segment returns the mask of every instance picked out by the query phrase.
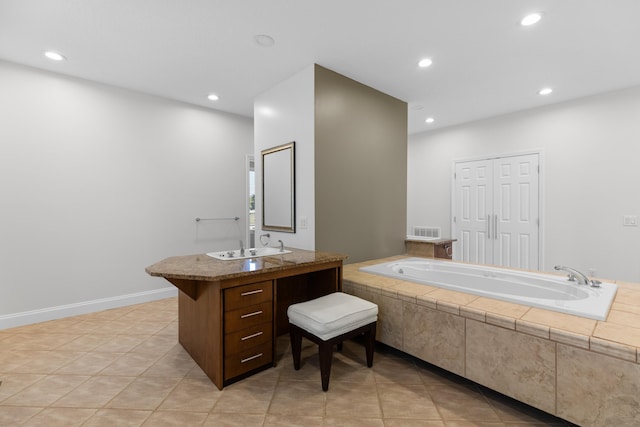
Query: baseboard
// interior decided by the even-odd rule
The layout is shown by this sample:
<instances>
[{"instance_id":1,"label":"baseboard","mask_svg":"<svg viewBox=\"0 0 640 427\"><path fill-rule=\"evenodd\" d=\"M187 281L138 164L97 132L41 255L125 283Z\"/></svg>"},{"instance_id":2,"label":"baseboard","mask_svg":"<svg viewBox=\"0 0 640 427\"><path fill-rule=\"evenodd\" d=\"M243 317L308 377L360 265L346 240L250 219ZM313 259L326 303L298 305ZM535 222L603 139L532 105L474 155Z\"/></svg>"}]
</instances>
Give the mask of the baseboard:
<instances>
[{"instance_id":1,"label":"baseboard","mask_svg":"<svg viewBox=\"0 0 640 427\"><path fill-rule=\"evenodd\" d=\"M4 315L0 316L0 330L52 320L84 314L153 301L177 296L178 291L174 286L160 289L83 302L29 311Z\"/></svg>"}]
</instances>

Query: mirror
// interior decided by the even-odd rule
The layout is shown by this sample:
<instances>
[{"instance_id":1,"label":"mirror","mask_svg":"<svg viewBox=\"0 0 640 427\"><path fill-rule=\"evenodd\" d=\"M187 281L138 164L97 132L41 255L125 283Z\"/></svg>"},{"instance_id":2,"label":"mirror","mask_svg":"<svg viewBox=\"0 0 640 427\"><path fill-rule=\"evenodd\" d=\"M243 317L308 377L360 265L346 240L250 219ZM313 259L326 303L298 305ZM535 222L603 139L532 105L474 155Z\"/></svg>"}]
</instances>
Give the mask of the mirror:
<instances>
[{"instance_id":1,"label":"mirror","mask_svg":"<svg viewBox=\"0 0 640 427\"><path fill-rule=\"evenodd\" d=\"M262 230L268 230L295 233L295 141L268 149L262 151Z\"/></svg>"}]
</instances>

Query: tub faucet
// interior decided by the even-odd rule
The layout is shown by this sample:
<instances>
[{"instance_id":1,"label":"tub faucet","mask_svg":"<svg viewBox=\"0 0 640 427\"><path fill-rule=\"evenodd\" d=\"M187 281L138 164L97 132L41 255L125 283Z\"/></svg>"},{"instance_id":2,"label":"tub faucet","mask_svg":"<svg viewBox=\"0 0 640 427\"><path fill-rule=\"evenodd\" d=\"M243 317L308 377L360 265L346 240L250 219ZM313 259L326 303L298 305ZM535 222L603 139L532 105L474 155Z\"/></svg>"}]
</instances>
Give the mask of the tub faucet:
<instances>
[{"instance_id":1,"label":"tub faucet","mask_svg":"<svg viewBox=\"0 0 640 427\"><path fill-rule=\"evenodd\" d=\"M284 252L284 244L282 240L278 240L278 241L280 244L280 252Z\"/></svg>"},{"instance_id":2,"label":"tub faucet","mask_svg":"<svg viewBox=\"0 0 640 427\"><path fill-rule=\"evenodd\" d=\"M240 256L244 256L244 251L245 253L243 242L242 240L239 240L240 250Z\"/></svg>"},{"instance_id":3,"label":"tub faucet","mask_svg":"<svg viewBox=\"0 0 640 427\"><path fill-rule=\"evenodd\" d=\"M571 281L577 282L577 278L580 278L584 284L594 287L599 287L600 284L601 283L595 280L591 280L584 274L572 268L560 265L553 266L555 270L560 270L564 271L568 273L568 280Z\"/></svg>"}]
</instances>

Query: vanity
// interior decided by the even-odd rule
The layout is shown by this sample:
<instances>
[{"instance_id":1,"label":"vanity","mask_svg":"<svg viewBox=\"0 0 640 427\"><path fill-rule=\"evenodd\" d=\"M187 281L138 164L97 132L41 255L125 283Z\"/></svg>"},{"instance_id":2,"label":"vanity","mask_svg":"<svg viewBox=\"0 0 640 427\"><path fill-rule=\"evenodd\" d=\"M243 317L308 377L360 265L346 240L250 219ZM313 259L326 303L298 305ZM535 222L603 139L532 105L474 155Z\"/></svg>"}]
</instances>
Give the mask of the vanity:
<instances>
[{"instance_id":1,"label":"vanity","mask_svg":"<svg viewBox=\"0 0 640 427\"><path fill-rule=\"evenodd\" d=\"M407 254L417 256L431 258L452 259L452 250L453 243L458 239L448 239L440 238L427 240L418 238L408 238L405 241L405 249Z\"/></svg>"},{"instance_id":2,"label":"vanity","mask_svg":"<svg viewBox=\"0 0 640 427\"><path fill-rule=\"evenodd\" d=\"M342 290L342 268L346 255L289 248L289 253L252 258L229 260L216 259L205 254L169 257L144 269L150 276L163 277L179 289L179 342L219 389L231 383L275 365L276 337L288 332L287 308L292 304Z\"/></svg>"}]
</instances>

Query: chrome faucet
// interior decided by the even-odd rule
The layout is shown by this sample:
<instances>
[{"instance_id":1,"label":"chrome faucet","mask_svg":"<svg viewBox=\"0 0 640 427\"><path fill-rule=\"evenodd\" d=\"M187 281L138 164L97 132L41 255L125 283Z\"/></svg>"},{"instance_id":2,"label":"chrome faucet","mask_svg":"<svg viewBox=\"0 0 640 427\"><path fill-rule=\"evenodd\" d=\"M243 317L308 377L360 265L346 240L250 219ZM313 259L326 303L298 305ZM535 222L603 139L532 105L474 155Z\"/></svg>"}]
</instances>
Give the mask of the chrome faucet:
<instances>
[{"instance_id":1,"label":"chrome faucet","mask_svg":"<svg viewBox=\"0 0 640 427\"><path fill-rule=\"evenodd\" d=\"M282 240L278 240L278 241L280 244L280 252L284 252L284 244Z\"/></svg>"},{"instance_id":2,"label":"chrome faucet","mask_svg":"<svg viewBox=\"0 0 640 427\"><path fill-rule=\"evenodd\" d=\"M576 278L580 278L584 284L594 287L600 287L601 282L594 280L589 279L586 275L572 268L560 265L553 266L555 270L560 270L564 271L568 273L568 281L578 282Z\"/></svg>"},{"instance_id":3,"label":"chrome faucet","mask_svg":"<svg viewBox=\"0 0 640 427\"><path fill-rule=\"evenodd\" d=\"M242 240L239 240L240 248L240 256L244 256L245 248L244 250L244 245Z\"/></svg>"}]
</instances>

